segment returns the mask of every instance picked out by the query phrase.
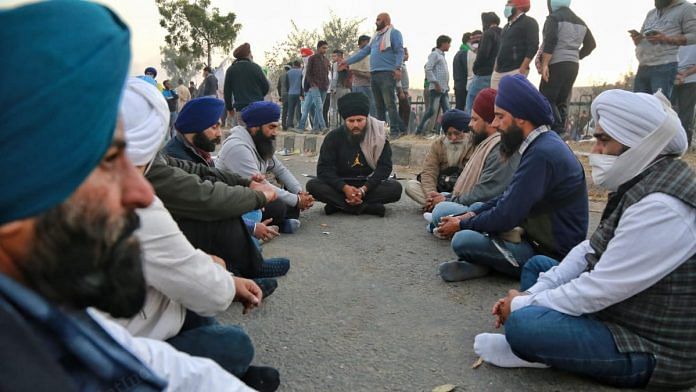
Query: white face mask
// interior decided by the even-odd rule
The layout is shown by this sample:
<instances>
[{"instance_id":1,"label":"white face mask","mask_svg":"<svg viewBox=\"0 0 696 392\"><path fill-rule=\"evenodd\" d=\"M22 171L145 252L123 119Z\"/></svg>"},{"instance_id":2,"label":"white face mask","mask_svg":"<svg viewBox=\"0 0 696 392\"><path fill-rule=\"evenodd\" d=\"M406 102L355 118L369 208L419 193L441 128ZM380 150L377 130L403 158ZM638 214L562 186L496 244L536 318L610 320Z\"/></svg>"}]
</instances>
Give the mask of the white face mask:
<instances>
[{"instance_id":1,"label":"white face mask","mask_svg":"<svg viewBox=\"0 0 696 392\"><path fill-rule=\"evenodd\" d=\"M594 184L613 192L618 189L611 189L606 185L609 171L615 164L619 157L614 155L594 154L589 154L589 161L591 168L591 173Z\"/></svg>"},{"instance_id":2,"label":"white face mask","mask_svg":"<svg viewBox=\"0 0 696 392\"><path fill-rule=\"evenodd\" d=\"M474 43L471 45L474 50L477 50L479 47L479 43Z\"/></svg>"}]
</instances>

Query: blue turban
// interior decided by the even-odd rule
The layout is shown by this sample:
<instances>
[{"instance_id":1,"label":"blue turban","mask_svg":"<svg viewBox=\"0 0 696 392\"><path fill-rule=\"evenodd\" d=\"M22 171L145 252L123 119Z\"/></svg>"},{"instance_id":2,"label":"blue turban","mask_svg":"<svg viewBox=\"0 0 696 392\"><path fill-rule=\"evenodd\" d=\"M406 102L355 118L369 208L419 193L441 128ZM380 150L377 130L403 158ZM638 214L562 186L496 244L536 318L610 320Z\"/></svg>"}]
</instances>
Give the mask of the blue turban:
<instances>
[{"instance_id":1,"label":"blue turban","mask_svg":"<svg viewBox=\"0 0 696 392\"><path fill-rule=\"evenodd\" d=\"M0 85L4 88L0 98L0 212L0 224L35 216L61 203L75 191L98 165L111 144L116 125L119 103L130 61L130 33L125 24L106 7L92 3L79 1L51 1L32 4L0 12L0 51L5 54L0 57Z\"/></svg>"},{"instance_id":2,"label":"blue turban","mask_svg":"<svg viewBox=\"0 0 696 392\"><path fill-rule=\"evenodd\" d=\"M225 104L222 100L212 97L200 97L191 100L186 103L180 112L175 123L175 128L180 132L185 134L194 133L201 133L212 126L218 123L225 109Z\"/></svg>"},{"instance_id":3,"label":"blue turban","mask_svg":"<svg viewBox=\"0 0 696 392\"><path fill-rule=\"evenodd\" d=\"M157 76L157 70L153 67L147 67L144 72L145 75L150 74L152 74L154 78L155 77Z\"/></svg>"},{"instance_id":4,"label":"blue turban","mask_svg":"<svg viewBox=\"0 0 696 392\"><path fill-rule=\"evenodd\" d=\"M500 82L495 102L496 106L510 113L513 117L529 121L537 127L544 125L550 125L554 123L554 117L552 109L548 101L532 84L524 75L518 74L503 77Z\"/></svg>"},{"instance_id":5,"label":"blue turban","mask_svg":"<svg viewBox=\"0 0 696 392\"><path fill-rule=\"evenodd\" d=\"M459 131L464 132L469 132L469 124L472 118L467 113L461 110L457 109L453 109L446 112L443 116L441 122L442 128L445 133L451 127L452 127Z\"/></svg>"},{"instance_id":6,"label":"blue turban","mask_svg":"<svg viewBox=\"0 0 696 392\"><path fill-rule=\"evenodd\" d=\"M247 127L257 127L266 124L279 121L281 110L280 106L272 102L266 101L258 101L250 104L242 110L242 119Z\"/></svg>"}]
</instances>

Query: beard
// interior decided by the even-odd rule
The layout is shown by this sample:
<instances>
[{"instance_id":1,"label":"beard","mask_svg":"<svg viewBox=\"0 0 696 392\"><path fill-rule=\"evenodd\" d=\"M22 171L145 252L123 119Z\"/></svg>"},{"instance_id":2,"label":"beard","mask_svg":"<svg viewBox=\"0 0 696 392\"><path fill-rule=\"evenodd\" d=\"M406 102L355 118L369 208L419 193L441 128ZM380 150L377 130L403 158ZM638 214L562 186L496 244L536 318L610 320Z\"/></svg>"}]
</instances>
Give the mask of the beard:
<instances>
[{"instance_id":1,"label":"beard","mask_svg":"<svg viewBox=\"0 0 696 392\"><path fill-rule=\"evenodd\" d=\"M211 140L203 133L198 133L194 135L192 139L194 146L204 151L211 152L215 151L216 146L221 142L221 138L217 137Z\"/></svg>"},{"instance_id":2,"label":"beard","mask_svg":"<svg viewBox=\"0 0 696 392\"><path fill-rule=\"evenodd\" d=\"M483 132L472 131L472 136L473 134L472 141L474 146L478 146L490 136Z\"/></svg>"},{"instance_id":3,"label":"beard","mask_svg":"<svg viewBox=\"0 0 696 392\"><path fill-rule=\"evenodd\" d=\"M662 9L667 7L674 1L672 0L654 0L655 8L660 9Z\"/></svg>"},{"instance_id":4,"label":"beard","mask_svg":"<svg viewBox=\"0 0 696 392\"><path fill-rule=\"evenodd\" d=\"M275 150L275 136L267 137L263 134L260 128L252 137L256 148L258 152L263 159L268 160L272 158L274 154Z\"/></svg>"},{"instance_id":5,"label":"beard","mask_svg":"<svg viewBox=\"0 0 696 392\"><path fill-rule=\"evenodd\" d=\"M101 206L97 211L85 209L83 205L72 202L66 202L37 217L34 242L27 261L18 266L28 286L47 299L57 304L77 309L94 307L106 312L117 318L133 317L143 306L146 293L146 285L143 272L140 245L133 233L139 226L138 216L133 212L116 220L110 219L107 211Z\"/></svg>"},{"instance_id":6,"label":"beard","mask_svg":"<svg viewBox=\"0 0 696 392\"><path fill-rule=\"evenodd\" d=\"M352 145L359 145L365 139L366 135L366 133L364 129L358 134L353 133L353 131L358 129L348 129L348 133L350 141Z\"/></svg>"},{"instance_id":7,"label":"beard","mask_svg":"<svg viewBox=\"0 0 696 392\"><path fill-rule=\"evenodd\" d=\"M524 140L523 130L519 127L514 124L512 124L505 133L498 129L501 135L500 150L501 154L506 158L510 158L520 147Z\"/></svg>"}]
</instances>

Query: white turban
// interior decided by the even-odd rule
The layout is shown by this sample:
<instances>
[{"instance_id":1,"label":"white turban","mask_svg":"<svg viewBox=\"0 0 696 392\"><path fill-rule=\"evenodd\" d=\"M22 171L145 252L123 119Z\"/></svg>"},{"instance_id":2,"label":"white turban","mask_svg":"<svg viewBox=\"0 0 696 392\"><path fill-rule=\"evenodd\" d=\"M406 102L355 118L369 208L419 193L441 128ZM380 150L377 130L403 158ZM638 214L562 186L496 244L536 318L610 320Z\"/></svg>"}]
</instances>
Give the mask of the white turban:
<instances>
[{"instance_id":1,"label":"white turban","mask_svg":"<svg viewBox=\"0 0 696 392\"><path fill-rule=\"evenodd\" d=\"M667 98L660 92L653 95L642 93L634 93L622 90L610 90L602 93L593 102L591 108L592 116L606 134L618 142L630 148L627 152L620 155L608 174L608 183L609 189L614 189L639 174L653 162L658 156L668 154L683 155L687 149L687 143L686 134L676 113Z\"/></svg>"},{"instance_id":2,"label":"white turban","mask_svg":"<svg viewBox=\"0 0 696 392\"><path fill-rule=\"evenodd\" d=\"M126 156L137 166L144 166L153 160L163 141L168 128L170 115L167 103L161 92L154 86L147 82L138 78L128 78L120 106L120 115L123 123L126 142Z\"/></svg>"}]
</instances>

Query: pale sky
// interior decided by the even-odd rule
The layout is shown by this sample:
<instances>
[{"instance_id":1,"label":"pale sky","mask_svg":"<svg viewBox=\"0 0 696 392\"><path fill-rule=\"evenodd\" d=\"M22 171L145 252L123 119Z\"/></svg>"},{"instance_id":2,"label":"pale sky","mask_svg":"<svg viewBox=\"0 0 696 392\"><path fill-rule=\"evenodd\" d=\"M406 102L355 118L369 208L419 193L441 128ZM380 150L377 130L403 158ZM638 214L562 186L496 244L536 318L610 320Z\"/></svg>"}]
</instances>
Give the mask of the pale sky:
<instances>
[{"instance_id":1,"label":"pale sky","mask_svg":"<svg viewBox=\"0 0 696 392\"><path fill-rule=\"evenodd\" d=\"M265 61L264 52L271 49L276 43L285 39L291 28L290 19L294 20L300 28L318 29L323 21L329 19L329 9L344 18L366 18L362 32L372 34L375 16L382 11L390 13L393 25L402 32L411 57L408 63L411 85L415 88L422 86L424 65L438 35L445 34L453 38L452 50L446 54L450 65L463 33L481 28L480 15L482 11L494 11L503 19L502 15L506 0L477 0L409 2L394 0L302 0L284 1L212 0L212 4L225 13L231 11L236 13L238 22L243 25L236 43L249 42L256 61L262 65ZM615 81L624 73L637 68L633 44L627 31L631 29L639 30L648 11L655 6L653 0L572 0L571 8L589 25L597 41L597 48L589 57L582 61L576 86ZM112 8L122 17L132 30L132 75L142 74L144 68L151 65L161 70L159 48L164 42L165 31L159 25L159 16L154 0L99 0ZM547 14L546 0L532 0L532 10L528 13L538 21L541 29ZM0 7L14 6L28 1L0 0ZM537 84L539 77L534 68L529 76ZM160 80L167 76L162 74Z\"/></svg>"}]
</instances>

